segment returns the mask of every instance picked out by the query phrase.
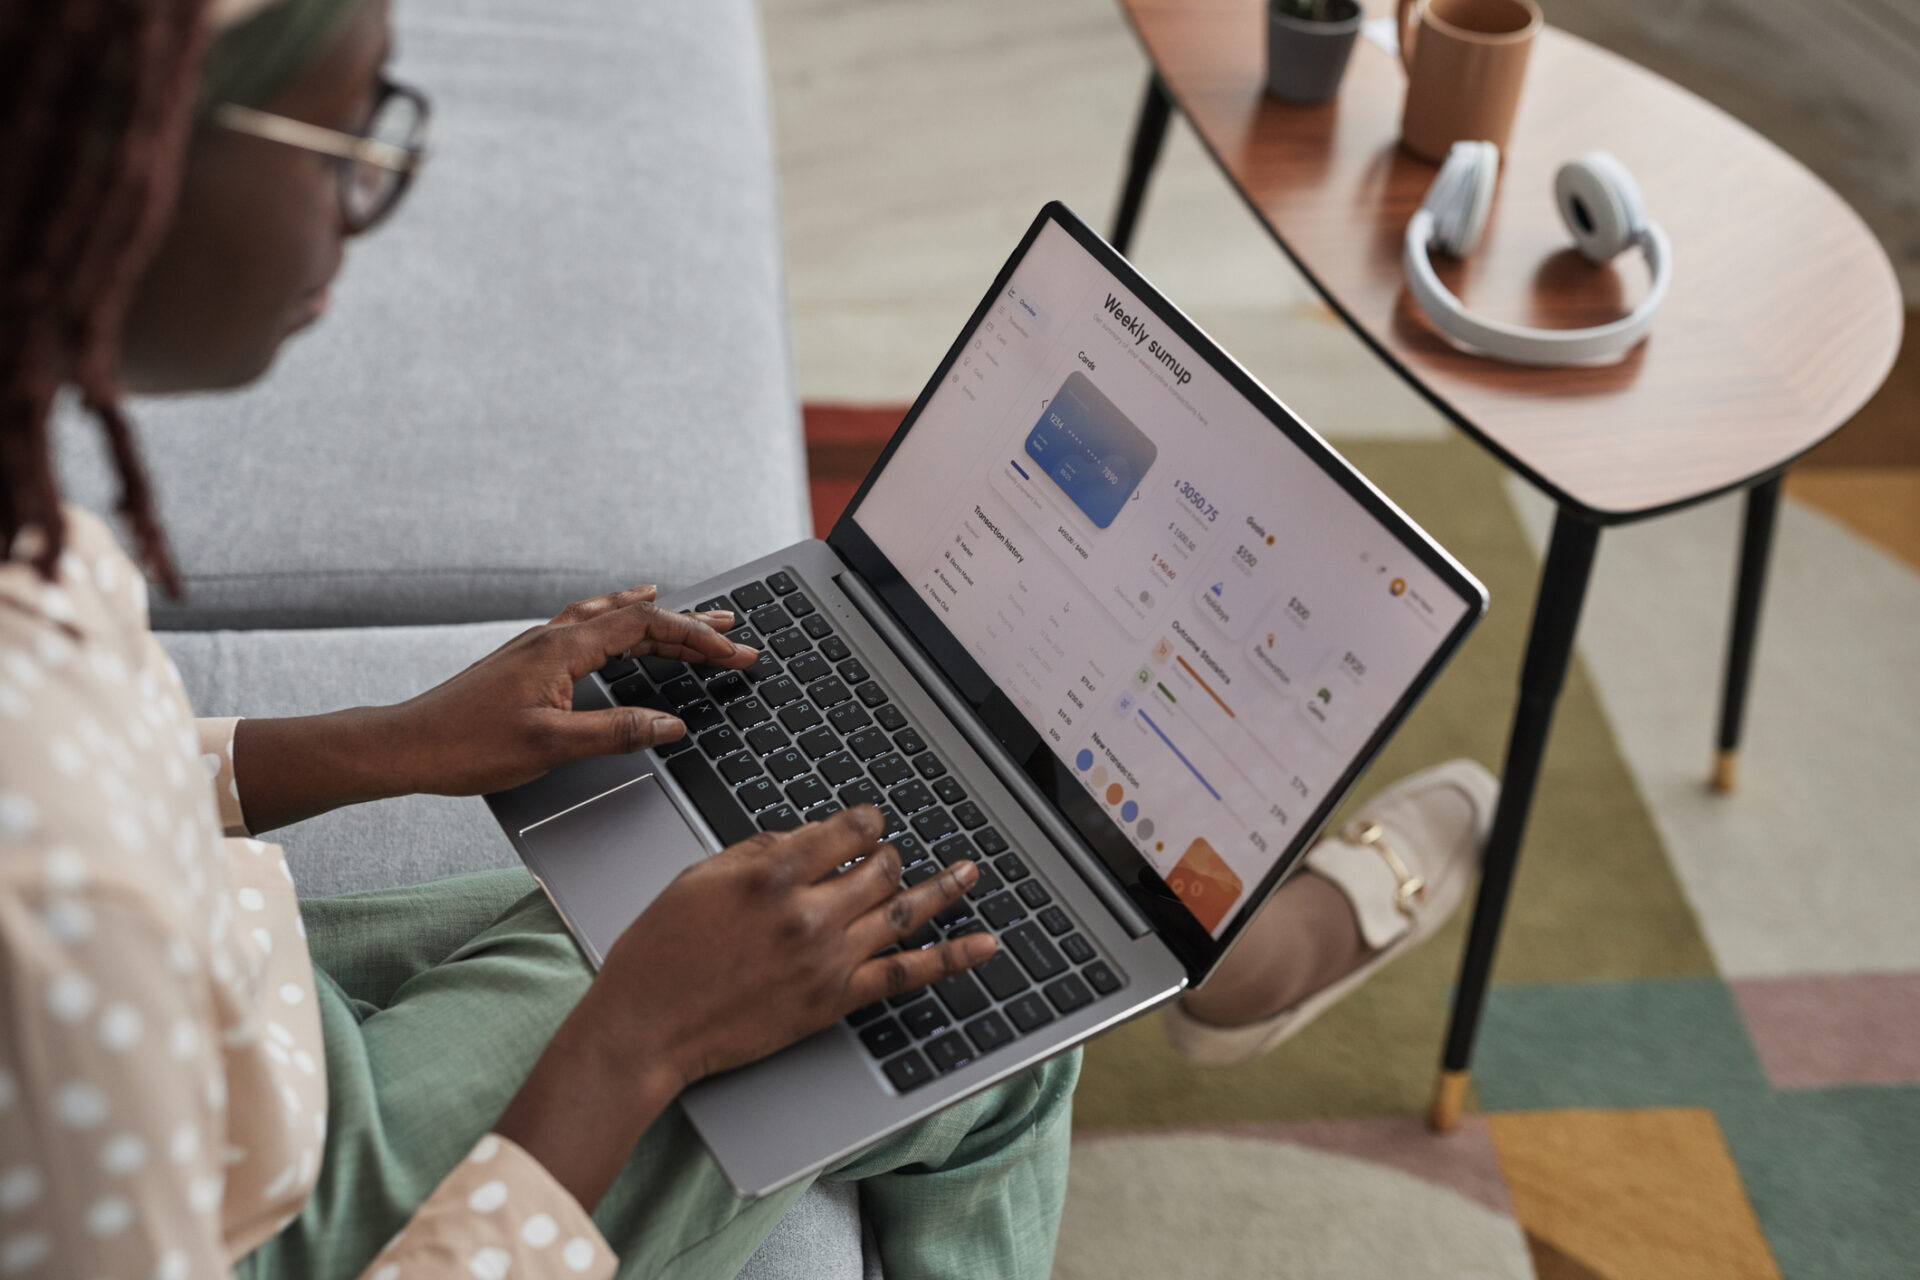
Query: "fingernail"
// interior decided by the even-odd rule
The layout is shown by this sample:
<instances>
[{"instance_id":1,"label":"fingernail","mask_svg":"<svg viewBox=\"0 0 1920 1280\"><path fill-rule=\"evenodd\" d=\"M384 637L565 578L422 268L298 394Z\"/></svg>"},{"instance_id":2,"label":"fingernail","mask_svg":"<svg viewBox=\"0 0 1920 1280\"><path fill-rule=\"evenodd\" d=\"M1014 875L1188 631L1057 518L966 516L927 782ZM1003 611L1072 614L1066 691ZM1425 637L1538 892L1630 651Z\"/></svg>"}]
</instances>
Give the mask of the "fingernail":
<instances>
[{"instance_id":1,"label":"fingernail","mask_svg":"<svg viewBox=\"0 0 1920 1280\"><path fill-rule=\"evenodd\" d=\"M956 879L964 887L972 886L979 879L979 871L977 865L971 861L963 861L953 865L953 871Z\"/></svg>"},{"instance_id":2,"label":"fingernail","mask_svg":"<svg viewBox=\"0 0 1920 1280\"><path fill-rule=\"evenodd\" d=\"M966 940L970 943L970 951L973 957L983 960L998 950L998 939L990 933L983 932L969 935Z\"/></svg>"},{"instance_id":3,"label":"fingernail","mask_svg":"<svg viewBox=\"0 0 1920 1280\"><path fill-rule=\"evenodd\" d=\"M710 625L723 625L731 626L735 618L735 614L729 610L712 610L699 615L709 621Z\"/></svg>"},{"instance_id":4,"label":"fingernail","mask_svg":"<svg viewBox=\"0 0 1920 1280\"><path fill-rule=\"evenodd\" d=\"M685 723L680 719L673 717L663 717L655 721L656 728L655 741L672 741L684 736L686 729Z\"/></svg>"}]
</instances>

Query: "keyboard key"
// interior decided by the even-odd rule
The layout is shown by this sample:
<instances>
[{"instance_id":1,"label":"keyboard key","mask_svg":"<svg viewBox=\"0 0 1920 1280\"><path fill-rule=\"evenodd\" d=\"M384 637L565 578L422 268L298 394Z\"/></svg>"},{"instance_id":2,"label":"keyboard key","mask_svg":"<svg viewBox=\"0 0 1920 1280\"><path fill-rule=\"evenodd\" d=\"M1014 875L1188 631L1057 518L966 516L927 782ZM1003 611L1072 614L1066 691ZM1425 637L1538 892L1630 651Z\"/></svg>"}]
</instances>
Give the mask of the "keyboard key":
<instances>
[{"instance_id":1,"label":"keyboard key","mask_svg":"<svg viewBox=\"0 0 1920 1280\"><path fill-rule=\"evenodd\" d=\"M783 602L788 612L797 619L815 612L815 606L805 595L796 593L787 596Z\"/></svg>"},{"instance_id":2,"label":"keyboard key","mask_svg":"<svg viewBox=\"0 0 1920 1280\"><path fill-rule=\"evenodd\" d=\"M754 727L743 736L749 748L763 757L774 752L792 746L788 736L776 724L769 723Z\"/></svg>"},{"instance_id":3,"label":"keyboard key","mask_svg":"<svg viewBox=\"0 0 1920 1280\"><path fill-rule=\"evenodd\" d=\"M705 700L705 689L699 680L691 675L683 675L662 686L661 691L670 706L677 708L691 705Z\"/></svg>"},{"instance_id":4,"label":"keyboard key","mask_svg":"<svg viewBox=\"0 0 1920 1280\"><path fill-rule=\"evenodd\" d=\"M923 1038L950 1025L946 1011L934 1000L926 999L903 1010L898 1016L902 1024L917 1038Z\"/></svg>"},{"instance_id":5,"label":"keyboard key","mask_svg":"<svg viewBox=\"0 0 1920 1280\"><path fill-rule=\"evenodd\" d=\"M787 595L796 589L796 585L790 576L784 571L779 571L768 576L765 582L767 587L779 595Z\"/></svg>"},{"instance_id":6,"label":"keyboard key","mask_svg":"<svg viewBox=\"0 0 1920 1280\"><path fill-rule=\"evenodd\" d=\"M1017 854L1009 853L996 859L993 865L1008 883L1017 883L1031 874Z\"/></svg>"},{"instance_id":7,"label":"keyboard key","mask_svg":"<svg viewBox=\"0 0 1920 1280\"><path fill-rule=\"evenodd\" d=\"M1004 888L1004 882L990 864L981 861L976 864L978 868L978 877L973 888L968 891L968 896L977 901L992 895Z\"/></svg>"},{"instance_id":8,"label":"keyboard key","mask_svg":"<svg viewBox=\"0 0 1920 1280\"><path fill-rule=\"evenodd\" d=\"M805 821L809 823L821 821L840 811L841 807L836 801L828 800L810 808L802 815Z\"/></svg>"},{"instance_id":9,"label":"keyboard key","mask_svg":"<svg viewBox=\"0 0 1920 1280\"><path fill-rule=\"evenodd\" d=\"M787 748L768 757L766 761L766 768L776 781L784 784L805 773L811 772L811 765L802 752L794 748Z\"/></svg>"},{"instance_id":10,"label":"keyboard key","mask_svg":"<svg viewBox=\"0 0 1920 1280\"><path fill-rule=\"evenodd\" d=\"M897 706L887 705L873 709L874 717L881 727L891 733L897 732L906 726L907 722L904 714Z\"/></svg>"},{"instance_id":11,"label":"keyboard key","mask_svg":"<svg viewBox=\"0 0 1920 1280\"><path fill-rule=\"evenodd\" d=\"M912 777L913 773L910 765L898 753L890 752L868 763L868 771L881 786L890 788Z\"/></svg>"},{"instance_id":12,"label":"keyboard key","mask_svg":"<svg viewBox=\"0 0 1920 1280\"><path fill-rule=\"evenodd\" d=\"M949 776L937 779L932 789L942 803L950 805L959 804L967 799L967 794L957 779Z\"/></svg>"},{"instance_id":13,"label":"keyboard key","mask_svg":"<svg viewBox=\"0 0 1920 1280\"><path fill-rule=\"evenodd\" d=\"M939 874L941 868L935 863L929 860L911 866L903 872L902 879L903 886L911 888Z\"/></svg>"},{"instance_id":14,"label":"keyboard key","mask_svg":"<svg viewBox=\"0 0 1920 1280\"><path fill-rule=\"evenodd\" d=\"M752 611L748 615L752 624L764 634L772 634L792 625L793 620L785 609L778 603L770 603Z\"/></svg>"},{"instance_id":15,"label":"keyboard key","mask_svg":"<svg viewBox=\"0 0 1920 1280\"><path fill-rule=\"evenodd\" d=\"M1003 1011L1012 1021L1021 1033L1029 1033L1055 1019L1051 1007L1036 993L1030 992L1018 997L1004 1006Z\"/></svg>"},{"instance_id":16,"label":"keyboard key","mask_svg":"<svg viewBox=\"0 0 1920 1280\"><path fill-rule=\"evenodd\" d=\"M859 685L855 689L855 694L862 704L871 708L879 707L888 701L888 695L878 684L872 681L868 681Z\"/></svg>"},{"instance_id":17,"label":"keyboard key","mask_svg":"<svg viewBox=\"0 0 1920 1280\"><path fill-rule=\"evenodd\" d=\"M756 826L714 769L703 756L694 752L685 752L671 757L666 764L667 771L681 787L724 845L736 844L755 833Z\"/></svg>"},{"instance_id":18,"label":"keyboard key","mask_svg":"<svg viewBox=\"0 0 1920 1280\"><path fill-rule=\"evenodd\" d=\"M861 768L849 752L841 751L820 761L816 767L820 775L837 788L863 776Z\"/></svg>"},{"instance_id":19,"label":"keyboard key","mask_svg":"<svg viewBox=\"0 0 1920 1280\"><path fill-rule=\"evenodd\" d=\"M737 734L730 727L722 726L710 730L701 736L699 740L701 748L709 758L716 759L730 754L741 749L742 743Z\"/></svg>"},{"instance_id":20,"label":"keyboard key","mask_svg":"<svg viewBox=\"0 0 1920 1280\"><path fill-rule=\"evenodd\" d=\"M924 923L904 938L900 944L903 950L917 950L941 941L941 934L929 923Z\"/></svg>"},{"instance_id":21,"label":"keyboard key","mask_svg":"<svg viewBox=\"0 0 1920 1280\"><path fill-rule=\"evenodd\" d=\"M973 1046L958 1033L950 1032L928 1043L925 1049L926 1056L937 1070L944 1073L954 1070L972 1060L974 1053Z\"/></svg>"},{"instance_id":22,"label":"keyboard key","mask_svg":"<svg viewBox=\"0 0 1920 1280\"><path fill-rule=\"evenodd\" d=\"M971 919L973 913L971 905L963 899L950 905L934 917L934 923L954 936L953 931L960 925Z\"/></svg>"},{"instance_id":23,"label":"keyboard key","mask_svg":"<svg viewBox=\"0 0 1920 1280\"><path fill-rule=\"evenodd\" d=\"M767 586L755 581L733 591L731 603L722 607L732 608L742 613L750 613L754 610L773 602L774 594Z\"/></svg>"},{"instance_id":24,"label":"keyboard key","mask_svg":"<svg viewBox=\"0 0 1920 1280\"><path fill-rule=\"evenodd\" d=\"M833 629L829 621L822 615L816 613L802 619L801 626L808 636L816 640L823 639L833 634Z\"/></svg>"},{"instance_id":25,"label":"keyboard key","mask_svg":"<svg viewBox=\"0 0 1920 1280\"><path fill-rule=\"evenodd\" d=\"M931 753L926 753L918 756L914 763L916 769L922 777L931 780L943 775L946 771L945 767L942 762Z\"/></svg>"},{"instance_id":26,"label":"keyboard key","mask_svg":"<svg viewBox=\"0 0 1920 1280\"><path fill-rule=\"evenodd\" d=\"M1012 895L1002 893L980 901L979 913L995 930L1004 930L1014 923L1024 918L1026 911Z\"/></svg>"},{"instance_id":27,"label":"keyboard key","mask_svg":"<svg viewBox=\"0 0 1920 1280\"><path fill-rule=\"evenodd\" d=\"M863 777L840 788L837 793L837 797L843 805L849 808L865 805L878 805L882 798L877 788L868 780Z\"/></svg>"},{"instance_id":28,"label":"keyboard key","mask_svg":"<svg viewBox=\"0 0 1920 1280\"><path fill-rule=\"evenodd\" d=\"M1025 922L1005 930L1001 937L1002 942L1015 956L1029 975L1037 981L1044 981L1064 972L1067 967L1064 958L1037 925L1031 922Z\"/></svg>"},{"instance_id":29,"label":"keyboard key","mask_svg":"<svg viewBox=\"0 0 1920 1280\"><path fill-rule=\"evenodd\" d=\"M965 1025L964 1030L981 1054L989 1052L1013 1040L1015 1035L998 1013L990 1012L985 1015Z\"/></svg>"},{"instance_id":30,"label":"keyboard key","mask_svg":"<svg viewBox=\"0 0 1920 1280\"><path fill-rule=\"evenodd\" d=\"M739 645L757 649L762 647L762 641L757 631L743 622L737 621L735 626L724 633L730 640Z\"/></svg>"},{"instance_id":31,"label":"keyboard key","mask_svg":"<svg viewBox=\"0 0 1920 1280\"><path fill-rule=\"evenodd\" d=\"M771 718L771 714L763 702L756 697L747 697L733 703L726 708L726 716L738 727L744 729L763 722Z\"/></svg>"},{"instance_id":32,"label":"keyboard key","mask_svg":"<svg viewBox=\"0 0 1920 1280\"><path fill-rule=\"evenodd\" d=\"M976 933L984 933L988 931L985 924L977 919L970 919L946 931L946 935L949 941Z\"/></svg>"},{"instance_id":33,"label":"keyboard key","mask_svg":"<svg viewBox=\"0 0 1920 1280\"><path fill-rule=\"evenodd\" d=\"M935 1077L932 1069L918 1051L910 1051L884 1063L882 1069L897 1091L906 1093L926 1083Z\"/></svg>"},{"instance_id":34,"label":"keyboard key","mask_svg":"<svg viewBox=\"0 0 1920 1280\"><path fill-rule=\"evenodd\" d=\"M757 689L758 696L770 707L779 708L795 701L803 696L801 688L793 679L785 675L781 675L762 683Z\"/></svg>"},{"instance_id":35,"label":"keyboard key","mask_svg":"<svg viewBox=\"0 0 1920 1280\"><path fill-rule=\"evenodd\" d=\"M1094 997L1078 976L1069 973L1042 989L1048 999L1062 1014L1069 1013L1090 1003Z\"/></svg>"},{"instance_id":36,"label":"keyboard key","mask_svg":"<svg viewBox=\"0 0 1920 1280\"><path fill-rule=\"evenodd\" d=\"M723 706L747 695L753 692L753 688L741 672L726 669L707 683L707 693Z\"/></svg>"},{"instance_id":37,"label":"keyboard key","mask_svg":"<svg viewBox=\"0 0 1920 1280\"><path fill-rule=\"evenodd\" d=\"M826 784L816 777L809 775L797 779L787 785L786 790L787 798L799 809L803 811L832 800L832 795Z\"/></svg>"},{"instance_id":38,"label":"keyboard key","mask_svg":"<svg viewBox=\"0 0 1920 1280\"><path fill-rule=\"evenodd\" d=\"M633 674L639 670L639 664L635 659L625 656L616 656L608 661L599 671L601 678L610 684Z\"/></svg>"},{"instance_id":39,"label":"keyboard key","mask_svg":"<svg viewBox=\"0 0 1920 1280\"><path fill-rule=\"evenodd\" d=\"M777 831L786 831L795 829L800 826L802 821L798 813L789 805L783 803L768 809L756 815L756 820L762 830Z\"/></svg>"},{"instance_id":40,"label":"keyboard key","mask_svg":"<svg viewBox=\"0 0 1920 1280\"><path fill-rule=\"evenodd\" d=\"M679 711L678 715L686 725L690 735L697 735L723 723L723 716L719 708L710 701L704 701Z\"/></svg>"},{"instance_id":41,"label":"keyboard key","mask_svg":"<svg viewBox=\"0 0 1920 1280\"><path fill-rule=\"evenodd\" d=\"M895 735L895 744L904 755L911 756L926 750L926 745L916 730L909 726Z\"/></svg>"},{"instance_id":42,"label":"keyboard key","mask_svg":"<svg viewBox=\"0 0 1920 1280\"><path fill-rule=\"evenodd\" d=\"M935 845L932 850L934 857L944 865L951 865L955 862L971 857L972 852L971 847L962 836L950 836Z\"/></svg>"},{"instance_id":43,"label":"keyboard key","mask_svg":"<svg viewBox=\"0 0 1920 1280\"><path fill-rule=\"evenodd\" d=\"M685 664L678 661L655 656L648 656L640 659L641 668L656 685L663 685L686 674L688 669Z\"/></svg>"},{"instance_id":44,"label":"keyboard key","mask_svg":"<svg viewBox=\"0 0 1920 1280\"><path fill-rule=\"evenodd\" d=\"M849 735L871 724L871 717L865 707L855 702L846 701L827 712L827 720L837 731L844 735Z\"/></svg>"},{"instance_id":45,"label":"keyboard key","mask_svg":"<svg viewBox=\"0 0 1920 1280\"><path fill-rule=\"evenodd\" d=\"M866 668L856 658L850 658L838 664L838 670L842 679L849 685L856 685L867 681L871 678Z\"/></svg>"},{"instance_id":46,"label":"keyboard key","mask_svg":"<svg viewBox=\"0 0 1920 1280\"><path fill-rule=\"evenodd\" d=\"M695 745L694 740L687 735L669 742L657 745L653 749L656 753L663 757L676 754L682 751L691 750Z\"/></svg>"},{"instance_id":47,"label":"keyboard key","mask_svg":"<svg viewBox=\"0 0 1920 1280\"><path fill-rule=\"evenodd\" d=\"M763 649L752 665L745 669L742 673L748 681L756 685L781 673L781 666L774 654Z\"/></svg>"},{"instance_id":48,"label":"keyboard key","mask_svg":"<svg viewBox=\"0 0 1920 1280\"><path fill-rule=\"evenodd\" d=\"M634 675L613 684L610 691L616 703L629 706L656 706L660 709L666 709L669 704L663 695L657 692L644 675Z\"/></svg>"},{"instance_id":49,"label":"keyboard key","mask_svg":"<svg viewBox=\"0 0 1920 1280\"><path fill-rule=\"evenodd\" d=\"M727 596L721 596L704 601L695 606L695 612L709 612L723 610L730 612L734 610L734 604Z\"/></svg>"},{"instance_id":50,"label":"keyboard key","mask_svg":"<svg viewBox=\"0 0 1920 1280\"><path fill-rule=\"evenodd\" d=\"M983 854L994 856L1003 852L1008 848L1004 839L993 827L987 827L974 833L972 838Z\"/></svg>"},{"instance_id":51,"label":"keyboard key","mask_svg":"<svg viewBox=\"0 0 1920 1280\"><path fill-rule=\"evenodd\" d=\"M817 760L841 751L840 739L824 726L817 726L798 734L797 745L811 758Z\"/></svg>"},{"instance_id":52,"label":"keyboard key","mask_svg":"<svg viewBox=\"0 0 1920 1280\"><path fill-rule=\"evenodd\" d=\"M855 755L864 762L889 752L891 745L887 735L876 727L870 726L849 736L848 745Z\"/></svg>"},{"instance_id":53,"label":"keyboard key","mask_svg":"<svg viewBox=\"0 0 1920 1280\"><path fill-rule=\"evenodd\" d=\"M894 1019L888 1018L867 1027L860 1032L860 1039L875 1057L885 1057L907 1046L909 1041L904 1031Z\"/></svg>"},{"instance_id":54,"label":"keyboard key","mask_svg":"<svg viewBox=\"0 0 1920 1280\"><path fill-rule=\"evenodd\" d=\"M761 767L758 761L748 753L741 751L715 761L715 767L728 783L736 786L761 773Z\"/></svg>"},{"instance_id":55,"label":"keyboard key","mask_svg":"<svg viewBox=\"0 0 1920 1280\"><path fill-rule=\"evenodd\" d=\"M817 652L805 652L788 663L788 671L798 683L807 684L831 674L833 670L827 659Z\"/></svg>"},{"instance_id":56,"label":"keyboard key","mask_svg":"<svg viewBox=\"0 0 1920 1280\"><path fill-rule=\"evenodd\" d=\"M776 784L770 779L763 776L751 780L737 789L735 794L749 812L756 812L782 802L782 795Z\"/></svg>"},{"instance_id":57,"label":"keyboard key","mask_svg":"<svg viewBox=\"0 0 1920 1280\"><path fill-rule=\"evenodd\" d=\"M837 663L845 660L851 656L851 652L844 640L837 636L823 637L819 642L819 652L830 662Z\"/></svg>"},{"instance_id":58,"label":"keyboard key","mask_svg":"<svg viewBox=\"0 0 1920 1280\"><path fill-rule=\"evenodd\" d=\"M990 1003L985 992L971 975L964 972L934 983L931 989L957 1021L965 1021L986 1010Z\"/></svg>"},{"instance_id":59,"label":"keyboard key","mask_svg":"<svg viewBox=\"0 0 1920 1280\"><path fill-rule=\"evenodd\" d=\"M980 980L996 1000L1005 1001L1027 989L1030 985L1028 979L1009 955L1002 951L996 953L972 971Z\"/></svg>"},{"instance_id":60,"label":"keyboard key","mask_svg":"<svg viewBox=\"0 0 1920 1280\"><path fill-rule=\"evenodd\" d=\"M958 830L950 816L942 809L935 808L923 811L909 820L917 833L925 840L934 842Z\"/></svg>"},{"instance_id":61,"label":"keyboard key","mask_svg":"<svg viewBox=\"0 0 1920 1280\"><path fill-rule=\"evenodd\" d=\"M810 703L802 701L785 705L777 712L777 717L790 733L799 734L823 724L820 714Z\"/></svg>"},{"instance_id":62,"label":"keyboard key","mask_svg":"<svg viewBox=\"0 0 1920 1280\"><path fill-rule=\"evenodd\" d=\"M836 678L830 676L816 681L808 686L807 693L816 705L824 709L829 708L850 700L852 696L846 685Z\"/></svg>"},{"instance_id":63,"label":"keyboard key","mask_svg":"<svg viewBox=\"0 0 1920 1280\"><path fill-rule=\"evenodd\" d=\"M901 834L889 838L899 854L903 868L909 868L926 860L929 856L926 848L916 835L908 834ZM930 874L935 869L929 867Z\"/></svg>"},{"instance_id":64,"label":"keyboard key","mask_svg":"<svg viewBox=\"0 0 1920 1280\"><path fill-rule=\"evenodd\" d=\"M891 840L904 836L907 831L905 820L901 816L892 806L883 804L879 809L883 823L882 839Z\"/></svg>"},{"instance_id":65,"label":"keyboard key","mask_svg":"<svg viewBox=\"0 0 1920 1280\"><path fill-rule=\"evenodd\" d=\"M893 788L890 793L890 799L906 814L916 813L934 804L933 793L921 782L914 780Z\"/></svg>"},{"instance_id":66,"label":"keyboard key","mask_svg":"<svg viewBox=\"0 0 1920 1280\"><path fill-rule=\"evenodd\" d=\"M956 820L965 829L970 830L983 826L986 820L984 813L972 801L963 801L953 807L953 814Z\"/></svg>"},{"instance_id":67,"label":"keyboard key","mask_svg":"<svg viewBox=\"0 0 1920 1280\"><path fill-rule=\"evenodd\" d=\"M1046 907L1036 917L1049 934L1057 937L1071 931L1074 927L1070 918L1058 905Z\"/></svg>"},{"instance_id":68,"label":"keyboard key","mask_svg":"<svg viewBox=\"0 0 1920 1280\"><path fill-rule=\"evenodd\" d=\"M854 1026L861 1026L885 1014L887 1008L883 1002L875 1002L855 1010L847 1016L847 1021Z\"/></svg>"},{"instance_id":69,"label":"keyboard key","mask_svg":"<svg viewBox=\"0 0 1920 1280\"><path fill-rule=\"evenodd\" d=\"M1097 961L1082 969L1082 975L1099 995L1106 995L1119 990L1122 984L1120 980L1104 961Z\"/></svg>"},{"instance_id":70,"label":"keyboard key","mask_svg":"<svg viewBox=\"0 0 1920 1280\"><path fill-rule=\"evenodd\" d=\"M1090 943L1080 934L1074 933L1060 941L1060 946L1067 959L1075 965L1083 965L1094 959L1096 954ZM1043 915L1042 922L1046 923Z\"/></svg>"},{"instance_id":71,"label":"keyboard key","mask_svg":"<svg viewBox=\"0 0 1920 1280\"><path fill-rule=\"evenodd\" d=\"M1050 895L1043 885L1036 880L1029 880L1019 886L1016 891L1024 902L1031 908L1038 909L1048 904L1051 900Z\"/></svg>"},{"instance_id":72,"label":"keyboard key","mask_svg":"<svg viewBox=\"0 0 1920 1280\"><path fill-rule=\"evenodd\" d=\"M788 661L811 648L810 640L797 629L790 628L776 633L769 633L768 647L783 660Z\"/></svg>"}]
</instances>

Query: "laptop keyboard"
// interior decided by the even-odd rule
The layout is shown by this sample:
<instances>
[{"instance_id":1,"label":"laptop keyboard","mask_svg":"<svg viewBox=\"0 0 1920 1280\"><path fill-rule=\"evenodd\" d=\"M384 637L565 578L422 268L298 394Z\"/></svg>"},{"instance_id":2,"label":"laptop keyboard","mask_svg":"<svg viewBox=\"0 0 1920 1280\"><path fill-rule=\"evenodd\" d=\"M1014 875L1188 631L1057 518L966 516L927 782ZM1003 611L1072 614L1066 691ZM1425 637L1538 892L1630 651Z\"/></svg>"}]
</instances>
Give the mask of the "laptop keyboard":
<instances>
[{"instance_id":1,"label":"laptop keyboard","mask_svg":"<svg viewBox=\"0 0 1920 1280\"><path fill-rule=\"evenodd\" d=\"M897 1091L906 1092L961 1067L1123 987L1124 980L994 826L884 687L871 675L789 574L777 572L698 605L698 610L731 609L739 619L729 637L762 653L744 672L651 657L615 659L599 672L617 702L672 711L688 725L683 739L654 750L725 846L764 830L788 830L859 803L878 806L901 861L903 888L919 884L961 858L975 859L981 875L970 892L900 944L912 949L981 931L997 934L1001 949L980 966L919 991L858 1009L846 1019Z\"/></svg>"}]
</instances>

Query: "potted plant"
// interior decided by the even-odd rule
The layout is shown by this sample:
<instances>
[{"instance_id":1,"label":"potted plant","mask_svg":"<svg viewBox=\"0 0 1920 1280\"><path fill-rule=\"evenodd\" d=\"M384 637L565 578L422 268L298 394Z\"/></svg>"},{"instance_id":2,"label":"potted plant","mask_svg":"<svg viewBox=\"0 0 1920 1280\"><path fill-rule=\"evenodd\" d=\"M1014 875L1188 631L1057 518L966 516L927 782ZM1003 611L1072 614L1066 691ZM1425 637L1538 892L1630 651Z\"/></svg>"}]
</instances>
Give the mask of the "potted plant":
<instances>
[{"instance_id":1,"label":"potted plant","mask_svg":"<svg viewBox=\"0 0 1920 1280\"><path fill-rule=\"evenodd\" d=\"M1306 104L1324 102L1336 93L1363 19L1357 0L1268 0L1268 93L1287 101Z\"/></svg>"}]
</instances>

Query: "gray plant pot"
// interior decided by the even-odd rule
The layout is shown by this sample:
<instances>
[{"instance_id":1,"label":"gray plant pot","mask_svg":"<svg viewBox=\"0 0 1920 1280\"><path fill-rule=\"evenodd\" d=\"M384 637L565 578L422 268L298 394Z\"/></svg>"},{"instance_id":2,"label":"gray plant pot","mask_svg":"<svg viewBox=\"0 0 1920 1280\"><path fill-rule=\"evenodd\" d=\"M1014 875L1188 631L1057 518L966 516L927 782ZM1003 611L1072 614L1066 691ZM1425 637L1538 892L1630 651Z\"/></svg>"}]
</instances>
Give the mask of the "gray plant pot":
<instances>
[{"instance_id":1,"label":"gray plant pot","mask_svg":"<svg viewBox=\"0 0 1920 1280\"><path fill-rule=\"evenodd\" d=\"M1336 0L1329 8L1334 16L1325 21L1304 20L1268 7L1268 51L1267 92L1289 102L1308 104L1324 102L1336 94L1364 16L1355 0Z\"/></svg>"}]
</instances>

